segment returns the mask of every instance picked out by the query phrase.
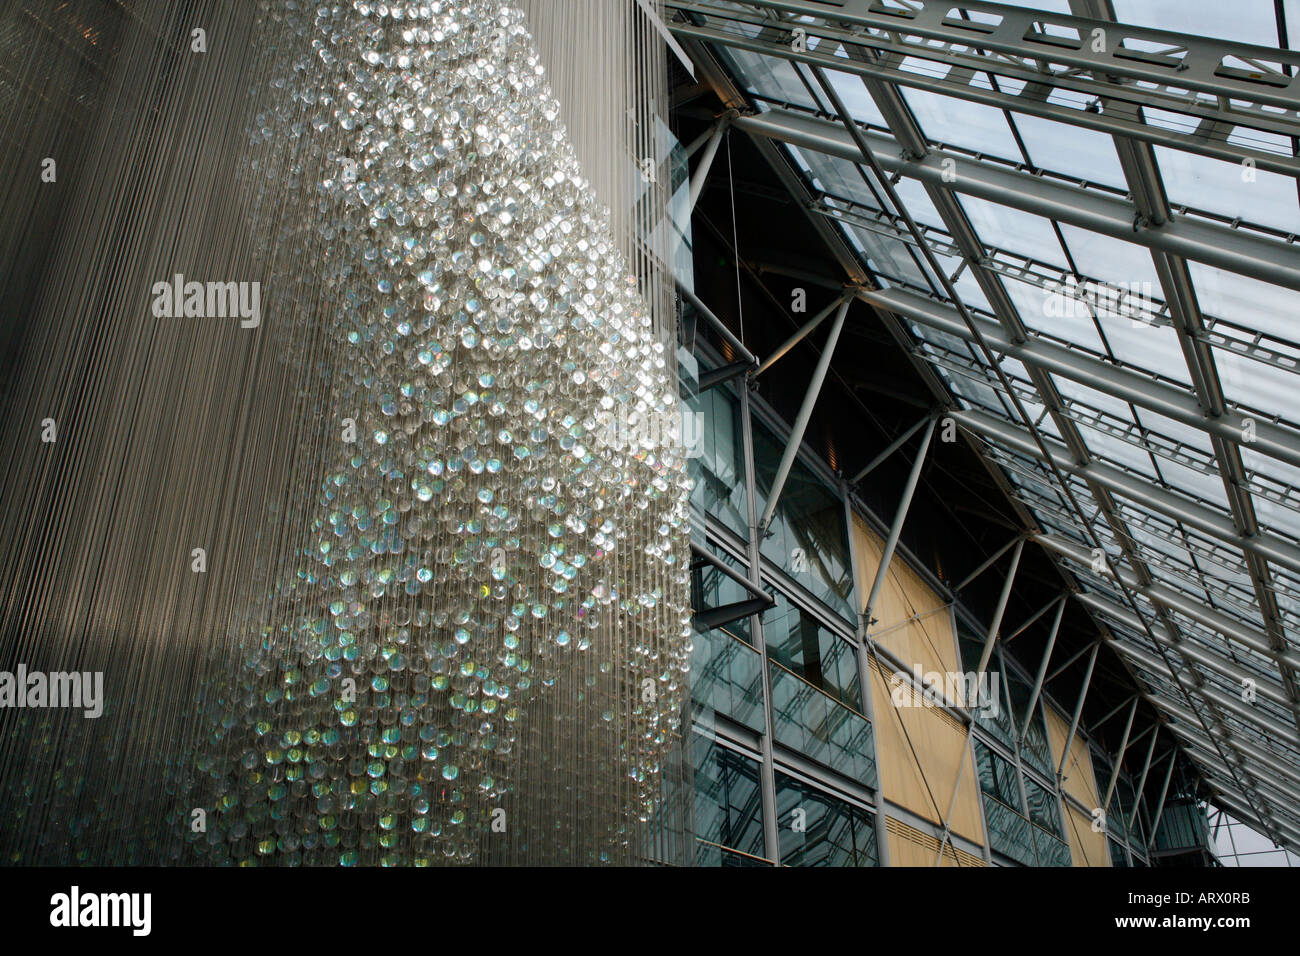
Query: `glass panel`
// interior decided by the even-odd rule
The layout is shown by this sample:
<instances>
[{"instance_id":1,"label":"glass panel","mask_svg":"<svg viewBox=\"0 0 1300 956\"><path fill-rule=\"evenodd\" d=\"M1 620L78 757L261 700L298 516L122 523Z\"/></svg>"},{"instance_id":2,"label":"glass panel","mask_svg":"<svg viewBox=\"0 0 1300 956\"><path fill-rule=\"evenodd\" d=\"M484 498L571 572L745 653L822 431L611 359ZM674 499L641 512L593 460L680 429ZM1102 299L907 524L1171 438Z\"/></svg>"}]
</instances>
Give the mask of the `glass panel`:
<instances>
[{"instance_id":1,"label":"glass panel","mask_svg":"<svg viewBox=\"0 0 1300 956\"><path fill-rule=\"evenodd\" d=\"M803 150L790 146L791 152L798 154L813 178L813 184L818 190L862 204L874 209L879 208L865 181L858 165L840 157L836 157L810 150Z\"/></svg>"},{"instance_id":2,"label":"glass panel","mask_svg":"<svg viewBox=\"0 0 1300 956\"><path fill-rule=\"evenodd\" d=\"M1195 286L1199 304L1205 313L1234 323L1247 329L1256 329L1274 337L1293 342L1300 341L1300 332L1295 325L1295 293L1290 290L1189 260L1187 265Z\"/></svg>"},{"instance_id":3,"label":"glass panel","mask_svg":"<svg viewBox=\"0 0 1300 956\"><path fill-rule=\"evenodd\" d=\"M1260 169L1243 170L1241 165L1182 151L1154 146L1169 199L1174 206L1183 205L1233 219L1237 218L1292 234L1300 232L1300 209L1295 179Z\"/></svg>"},{"instance_id":4,"label":"glass panel","mask_svg":"<svg viewBox=\"0 0 1300 956\"><path fill-rule=\"evenodd\" d=\"M1281 412L1281 418L1292 423L1300 422L1300 413L1296 410L1294 397L1300 390L1300 374L1262 363L1225 350L1215 350L1215 359L1227 402L1273 413Z\"/></svg>"},{"instance_id":5,"label":"glass panel","mask_svg":"<svg viewBox=\"0 0 1300 956\"><path fill-rule=\"evenodd\" d=\"M779 504L761 548L762 554L813 595L850 620L856 617L851 601L852 581L843 502L805 465L796 458L781 494ZM786 443L755 419L753 429L757 507L760 512L765 509Z\"/></svg>"},{"instance_id":6,"label":"glass panel","mask_svg":"<svg viewBox=\"0 0 1300 956\"><path fill-rule=\"evenodd\" d=\"M1040 829L1035 827L1032 831L1037 852L1038 866L1053 867L1067 867L1071 865L1072 859L1068 844L1063 840L1052 836Z\"/></svg>"},{"instance_id":7,"label":"glass panel","mask_svg":"<svg viewBox=\"0 0 1300 956\"><path fill-rule=\"evenodd\" d=\"M699 433L698 456L689 459L690 473L694 483L691 500L693 510L713 516L739 535L747 536L749 523L739 402L724 387L720 386L689 397L690 409L698 414Z\"/></svg>"},{"instance_id":8,"label":"glass panel","mask_svg":"<svg viewBox=\"0 0 1300 956\"><path fill-rule=\"evenodd\" d=\"M856 652L850 643L819 623L815 616L801 609L781 593L772 593L777 603L763 614L764 632L769 658L815 687L857 710L862 710Z\"/></svg>"},{"instance_id":9,"label":"glass panel","mask_svg":"<svg viewBox=\"0 0 1300 956\"><path fill-rule=\"evenodd\" d=\"M969 309L980 310L986 313L991 312L991 306L974 275L974 270L967 268L961 268L962 259L935 251L935 258L946 275L950 278L960 272L953 284L958 296ZM946 294L942 284L936 276L933 282L933 291L946 299Z\"/></svg>"},{"instance_id":10,"label":"glass panel","mask_svg":"<svg viewBox=\"0 0 1300 956\"><path fill-rule=\"evenodd\" d=\"M842 866L865 867L877 865L875 822L872 814L778 771L775 775L781 864L791 866Z\"/></svg>"},{"instance_id":11,"label":"glass panel","mask_svg":"<svg viewBox=\"0 0 1300 956\"><path fill-rule=\"evenodd\" d=\"M1060 227L1067 246L1080 273L1100 282L1122 284L1127 289L1147 290L1149 297L1158 297L1160 287L1157 274L1149 251L1141 246L1098 233L1091 232L1062 222Z\"/></svg>"},{"instance_id":12,"label":"glass panel","mask_svg":"<svg viewBox=\"0 0 1300 956\"><path fill-rule=\"evenodd\" d=\"M855 120L873 125L886 130L887 124L860 77L832 70L827 72L827 77L841 99L846 109ZM826 103L825 108L830 111L832 104ZM819 88L819 96L824 95Z\"/></svg>"},{"instance_id":13,"label":"glass panel","mask_svg":"<svg viewBox=\"0 0 1300 956\"><path fill-rule=\"evenodd\" d=\"M761 734L765 728L763 701L761 656L754 649L720 628L706 632L694 631L690 676L692 700L699 714L721 713Z\"/></svg>"},{"instance_id":14,"label":"glass panel","mask_svg":"<svg viewBox=\"0 0 1300 956\"><path fill-rule=\"evenodd\" d=\"M695 735L693 740L694 756L694 808L697 843L696 865L736 865L737 857L719 851L718 847L725 847L758 857L765 856L758 762L722 746L702 735Z\"/></svg>"},{"instance_id":15,"label":"glass panel","mask_svg":"<svg viewBox=\"0 0 1300 956\"><path fill-rule=\"evenodd\" d=\"M1228 4L1212 3L1189 4L1184 0L1112 0L1116 18L1120 22L1144 27L1190 33L1201 36L1274 47L1279 45L1273 3L1268 0L1250 0Z\"/></svg>"},{"instance_id":16,"label":"glass panel","mask_svg":"<svg viewBox=\"0 0 1300 956\"><path fill-rule=\"evenodd\" d=\"M733 604L753 599L754 595L730 577L711 565L702 562L697 566L692 566L691 597L691 608L697 612ZM743 617L722 626L726 631L749 644L753 645L751 617ZM710 544L705 544L709 551L717 557L728 567L744 573L744 564L720 548Z\"/></svg>"},{"instance_id":17,"label":"glass panel","mask_svg":"<svg viewBox=\"0 0 1300 956\"><path fill-rule=\"evenodd\" d=\"M1057 796L1028 777L1024 780L1029 807L1029 814L1032 821L1051 835L1060 838L1064 833L1060 816L1060 809Z\"/></svg>"},{"instance_id":18,"label":"glass panel","mask_svg":"<svg viewBox=\"0 0 1300 956\"><path fill-rule=\"evenodd\" d=\"M1017 813L1021 812L1022 802L1014 765L978 740L974 743L981 788L986 794L995 798Z\"/></svg>"},{"instance_id":19,"label":"glass panel","mask_svg":"<svg viewBox=\"0 0 1300 956\"><path fill-rule=\"evenodd\" d=\"M1045 288L1004 276L1003 283L1023 321L1031 328L1100 354L1104 352L1104 346L1087 306L1074 297L1065 295L1058 286Z\"/></svg>"},{"instance_id":20,"label":"glass panel","mask_svg":"<svg viewBox=\"0 0 1300 956\"><path fill-rule=\"evenodd\" d=\"M1098 183L1127 191L1126 181L1110 136L1100 132L1067 125L1050 119L1017 113L1014 117L1015 124L1025 144L1031 160L1037 167L1061 173L1089 182Z\"/></svg>"},{"instance_id":21,"label":"glass panel","mask_svg":"<svg viewBox=\"0 0 1300 956\"><path fill-rule=\"evenodd\" d=\"M1033 828L1028 820L992 797L985 795L983 802L991 849L1027 866L1035 866L1037 861L1032 834Z\"/></svg>"},{"instance_id":22,"label":"glass panel","mask_svg":"<svg viewBox=\"0 0 1300 956\"><path fill-rule=\"evenodd\" d=\"M900 91L910 107L922 131L931 142L955 146L1017 162L1023 158L1002 110L988 105L960 100L924 90L900 87Z\"/></svg>"},{"instance_id":23,"label":"glass panel","mask_svg":"<svg viewBox=\"0 0 1300 956\"><path fill-rule=\"evenodd\" d=\"M1119 315L1107 310L1099 310L1098 318L1111 351L1116 359L1128 366L1156 373L1178 382L1190 384L1186 363L1176 332L1171 326L1150 324L1132 315Z\"/></svg>"},{"instance_id":24,"label":"glass panel","mask_svg":"<svg viewBox=\"0 0 1300 956\"><path fill-rule=\"evenodd\" d=\"M769 56L746 50L727 48L724 55L730 59L735 67L734 73L750 91L790 104L816 109L821 109L789 62L783 58Z\"/></svg>"},{"instance_id":25,"label":"glass panel","mask_svg":"<svg viewBox=\"0 0 1300 956\"><path fill-rule=\"evenodd\" d=\"M847 234L851 244L863 255L871 269L892 279L923 289L927 287L926 276L908 246L899 240L883 235L877 231L846 222Z\"/></svg>"},{"instance_id":26,"label":"glass panel","mask_svg":"<svg viewBox=\"0 0 1300 956\"><path fill-rule=\"evenodd\" d=\"M870 787L877 785L873 737L870 724L866 719L782 668L773 665L769 668L771 677L774 735L777 742Z\"/></svg>"},{"instance_id":27,"label":"glass panel","mask_svg":"<svg viewBox=\"0 0 1300 956\"><path fill-rule=\"evenodd\" d=\"M1050 221L1042 217L967 195L961 195L960 202L983 241L1002 249L1046 263L1063 271L1067 271L1064 256L1058 239Z\"/></svg>"},{"instance_id":28,"label":"glass panel","mask_svg":"<svg viewBox=\"0 0 1300 956\"><path fill-rule=\"evenodd\" d=\"M921 182L910 178L903 178L894 187L901 201L906 207L909 213L918 224L933 226L946 231L945 224ZM906 228L904 224L900 223L900 228Z\"/></svg>"}]
</instances>

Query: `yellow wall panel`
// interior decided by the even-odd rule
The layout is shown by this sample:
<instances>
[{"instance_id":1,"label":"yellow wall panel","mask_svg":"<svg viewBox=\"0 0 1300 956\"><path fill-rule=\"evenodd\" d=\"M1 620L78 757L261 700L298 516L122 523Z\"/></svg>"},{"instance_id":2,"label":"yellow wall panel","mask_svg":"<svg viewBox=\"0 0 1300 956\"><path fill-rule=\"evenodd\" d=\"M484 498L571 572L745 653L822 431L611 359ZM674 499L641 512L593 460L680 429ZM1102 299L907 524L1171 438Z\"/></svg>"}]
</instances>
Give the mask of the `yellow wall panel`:
<instances>
[{"instance_id":1,"label":"yellow wall panel","mask_svg":"<svg viewBox=\"0 0 1300 956\"><path fill-rule=\"evenodd\" d=\"M1111 865L1106 834L1102 832L1093 832L1091 825L1091 818L1070 805L1066 804L1066 828L1072 856L1072 865L1078 867L1107 867Z\"/></svg>"},{"instance_id":2,"label":"yellow wall panel","mask_svg":"<svg viewBox=\"0 0 1300 956\"><path fill-rule=\"evenodd\" d=\"M893 818L887 818L886 823L890 866L919 867L933 867L939 856L940 841L931 835L924 833ZM956 848L949 843L943 847L943 859L938 865L948 867L983 867L987 865L982 858Z\"/></svg>"},{"instance_id":3,"label":"yellow wall panel","mask_svg":"<svg viewBox=\"0 0 1300 956\"><path fill-rule=\"evenodd\" d=\"M1087 808L1099 807L1100 802L1088 748L1083 738L1076 734L1071 747L1070 757L1066 761L1063 771L1064 778L1063 789ZM1045 712L1054 765L1059 764L1069 729L1069 722L1048 705Z\"/></svg>"},{"instance_id":4,"label":"yellow wall panel","mask_svg":"<svg viewBox=\"0 0 1300 956\"><path fill-rule=\"evenodd\" d=\"M879 776L885 798L938 825L952 798L959 763L962 771L950 821L952 831L974 842L983 843L978 787L973 757L967 752L966 733L962 724L938 707L914 706L895 706L891 698L891 686L873 658L871 668L875 739Z\"/></svg>"},{"instance_id":5,"label":"yellow wall panel","mask_svg":"<svg viewBox=\"0 0 1300 956\"><path fill-rule=\"evenodd\" d=\"M873 612L877 623L870 631L876 643L899 659L908 669L919 668L921 672L945 674L961 670L951 615L944 600L929 587L902 559L895 555ZM853 532L859 572L859 592L864 598L869 594L883 549L883 541L855 514Z\"/></svg>"}]
</instances>

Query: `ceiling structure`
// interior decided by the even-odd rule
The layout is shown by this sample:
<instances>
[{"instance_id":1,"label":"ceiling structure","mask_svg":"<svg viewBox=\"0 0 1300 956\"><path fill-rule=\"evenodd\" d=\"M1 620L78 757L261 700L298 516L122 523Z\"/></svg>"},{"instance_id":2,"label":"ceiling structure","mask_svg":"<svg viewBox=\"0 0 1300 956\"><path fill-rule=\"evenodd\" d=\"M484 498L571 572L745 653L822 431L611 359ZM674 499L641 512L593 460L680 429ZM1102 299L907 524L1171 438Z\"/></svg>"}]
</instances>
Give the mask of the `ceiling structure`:
<instances>
[{"instance_id":1,"label":"ceiling structure","mask_svg":"<svg viewBox=\"0 0 1300 956\"><path fill-rule=\"evenodd\" d=\"M746 133L785 166L778 174L834 254L819 270L788 269L795 278L848 290L873 307L950 417L1001 476L1031 534L1073 581L1075 597L1197 771L1215 802L1281 844L1300 850L1300 378L1299 299L1300 57L1287 37L1300 31L1300 2L1187 3L1170 0L1036 0L1051 10L981 2L901 0L663 0L669 27L729 110L719 121ZM1194 35L1154 28L1175 22Z\"/></svg>"}]
</instances>

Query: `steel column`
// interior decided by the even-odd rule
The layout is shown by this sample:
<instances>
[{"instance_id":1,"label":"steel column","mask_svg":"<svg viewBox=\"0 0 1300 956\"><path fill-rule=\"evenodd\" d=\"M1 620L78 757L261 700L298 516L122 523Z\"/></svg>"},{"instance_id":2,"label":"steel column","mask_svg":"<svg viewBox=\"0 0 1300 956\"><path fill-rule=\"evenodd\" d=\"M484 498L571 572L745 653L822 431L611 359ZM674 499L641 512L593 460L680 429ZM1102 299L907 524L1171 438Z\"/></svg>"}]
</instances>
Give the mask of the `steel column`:
<instances>
[{"instance_id":1,"label":"steel column","mask_svg":"<svg viewBox=\"0 0 1300 956\"><path fill-rule=\"evenodd\" d=\"M798 452L826 375L851 302L846 299L841 302L830 332L811 379L768 496L768 503L756 529L760 537L765 535L775 513L783 488Z\"/></svg>"},{"instance_id":2,"label":"steel column","mask_svg":"<svg viewBox=\"0 0 1300 956\"><path fill-rule=\"evenodd\" d=\"M696 167L689 182L686 214L688 218L692 214L719 148L722 139L728 127L727 117L723 117L717 121L710 137L704 146Z\"/></svg>"},{"instance_id":3,"label":"steel column","mask_svg":"<svg viewBox=\"0 0 1300 956\"><path fill-rule=\"evenodd\" d=\"M977 681L985 671L992 654L995 642L998 636L1002 619L1015 579L1024 545L1025 539L1021 538L1017 540L1011 563L991 621L976 670Z\"/></svg>"},{"instance_id":4,"label":"steel column","mask_svg":"<svg viewBox=\"0 0 1300 956\"><path fill-rule=\"evenodd\" d=\"M1018 535L1004 545L991 555L960 582L952 588L954 593L962 590L981 574L991 566L1004 554L1019 542L1023 541L1023 535Z\"/></svg>"},{"instance_id":5,"label":"steel column","mask_svg":"<svg viewBox=\"0 0 1300 956\"><path fill-rule=\"evenodd\" d=\"M1097 656L1101 645L1101 641L1096 641L1093 645L1078 698L1072 716L1069 731L1065 740L1060 762L1056 773L1058 789L1059 789L1064 766L1070 752L1075 734L1076 734L1083 707L1093 674Z\"/></svg>"},{"instance_id":6,"label":"steel column","mask_svg":"<svg viewBox=\"0 0 1300 956\"><path fill-rule=\"evenodd\" d=\"M1169 756L1170 762L1161 789L1156 811L1151 827L1152 831L1149 835L1148 844L1148 853L1154 844L1162 815L1168 790L1177 761L1177 751L1172 749Z\"/></svg>"},{"instance_id":7,"label":"steel column","mask_svg":"<svg viewBox=\"0 0 1300 956\"><path fill-rule=\"evenodd\" d=\"M1029 717L1033 712L1039 698L1063 617L1066 596L1062 595L1059 599L1059 604L1037 674L1026 711L1025 728L1021 735L1022 743L1027 732Z\"/></svg>"},{"instance_id":8,"label":"steel column","mask_svg":"<svg viewBox=\"0 0 1300 956\"><path fill-rule=\"evenodd\" d=\"M848 481L851 486L859 482L896 451L934 416L929 415L920 419L895 439L854 476Z\"/></svg>"},{"instance_id":9,"label":"steel column","mask_svg":"<svg viewBox=\"0 0 1300 956\"><path fill-rule=\"evenodd\" d=\"M1111 777L1105 795L1102 808L1103 817L1108 810L1109 803L1115 789L1134 720L1140 696L1135 695L1126 722L1118 750L1114 758Z\"/></svg>"},{"instance_id":10,"label":"steel column","mask_svg":"<svg viewBox=\"0 0 1300 956\"><path fill-rule=\"evenodd\" d=\"M902 526L907 514L931 440L938 419L931 418L915 457L914 461L898 505L863 612L863 625L867 632L873 623L872 612L887 574L888 569L898 542Z\"/></svg>"},{"instance_id":11,"label":"steel column","mask_svg":"<svg viewBox=\"0 0 1300 956\"><path fill-rule=\"evenodd\" d=\"M762 374L811 332L853 293L846 293L833 301L810 319L797 331L776 348L768 358L764 359L752 373L752 377L757 377Z\"/></svg>"},{"instance_id":12,"label":"steel column","mask_svg":"<svg viewBox=\"0 0 1300 956\"><path fill-rule=\"evenodd\" d=\"M1141 804L1147 779L1159 734L1158 727L1153 733L1140 776L1135 793L1135 805L1127 823L1126 832L1131 832L1132 828L1137 817L1139 808Z\"/></svg>"}]
</instances>

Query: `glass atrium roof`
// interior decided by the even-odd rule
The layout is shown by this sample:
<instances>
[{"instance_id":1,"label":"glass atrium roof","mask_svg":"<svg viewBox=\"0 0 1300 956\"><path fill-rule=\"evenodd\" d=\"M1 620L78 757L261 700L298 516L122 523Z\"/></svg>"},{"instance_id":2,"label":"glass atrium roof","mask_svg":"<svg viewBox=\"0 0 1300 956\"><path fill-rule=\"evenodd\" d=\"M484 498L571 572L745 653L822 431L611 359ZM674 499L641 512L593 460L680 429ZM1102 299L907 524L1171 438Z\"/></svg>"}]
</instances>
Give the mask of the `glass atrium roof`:
<instances>
[{"instance_id":1,"label":"glass atrium roof","mask_svg":"<svg viewBox=\"0 0 1300 956\"><path fill-rule=\"evenodd\" d=\"M917 363L929 365L946 386L953 416L1003 472L1038 524L1037 539L1076 577L1085 604L1215 792L1216 803L1292 848L1300 847L1300 383L1298 138L1300 125L1300 0L1194 0L1037 0L1036 4L914 0L664 0L677 38L707 46L748 101L732 125L781 144L812 197L811 214L832 221L851 263L840 260L848 276L869 276L860 296L911 331ZM1178 23L1185 36L1156 27Z\"/></svg>"}]
</instances>

